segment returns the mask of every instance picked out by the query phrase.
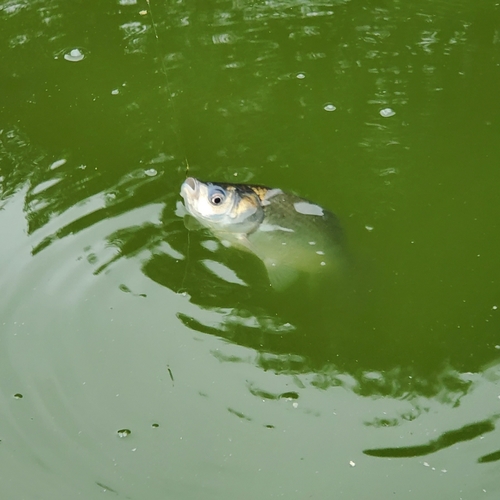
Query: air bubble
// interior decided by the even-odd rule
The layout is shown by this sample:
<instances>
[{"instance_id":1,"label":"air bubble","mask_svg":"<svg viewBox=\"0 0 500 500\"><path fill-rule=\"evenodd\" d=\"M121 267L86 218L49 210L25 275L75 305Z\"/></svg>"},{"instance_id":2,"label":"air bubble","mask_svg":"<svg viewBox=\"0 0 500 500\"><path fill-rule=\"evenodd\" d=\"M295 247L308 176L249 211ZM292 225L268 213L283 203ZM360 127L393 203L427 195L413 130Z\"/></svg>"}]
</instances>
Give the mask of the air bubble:
<instances>
[{"instance_id":1,"label":"air bubble","mask_svg":"<svg viewBox=\"0 0 500 500\"><path fill-rule=\"evenodd\" d=\"M328 104L325 104L323 109L326 111L331 112L336 110L337 109L336 106L330 103L326 103Z\"/></svg>"},{"instance_id":2,"label":"air bubble","mask_svg":"<svg viewBox=\"0 0 500 500\"><path fill-rule=\"evenodd\" d=\"M78 62L84 59L84 55L78 48L74 48L68 53L64 54L64 59L71 62Z\"/></svg>"},{"instance_id":3,"label":"air bubble","mask_svg":"<svg viewBox=\"0 0 500 500\"><path fill-rule=\"evenodd\" d=\"M390 108L385 108L379 111L380 115L385 118L394 116L396 114L394 110Z\"/></svg>"}]
</instances>

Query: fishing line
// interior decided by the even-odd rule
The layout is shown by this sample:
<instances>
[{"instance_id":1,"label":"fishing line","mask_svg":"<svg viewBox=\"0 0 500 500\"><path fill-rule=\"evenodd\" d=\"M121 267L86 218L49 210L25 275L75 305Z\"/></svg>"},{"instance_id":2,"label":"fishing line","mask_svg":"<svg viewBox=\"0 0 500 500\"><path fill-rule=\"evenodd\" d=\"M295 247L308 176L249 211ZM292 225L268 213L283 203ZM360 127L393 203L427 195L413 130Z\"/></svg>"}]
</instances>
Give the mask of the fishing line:
<instances>
[{"instance_id":1,"label":"fishing line","mask_svg":"<svg viewBox=\"0 0 500 500\"><path fill-rule=\"evenodd\" d=\"M172 92L167 69L160 45L160 41L156 24L150 0L146 0L148 11L157 45L158 56L161 63L161 71L165 77L165 85L168 97L168 101L170 102L172 109L173 119L176 123L172 127L172 129L176 138L178 148L182 153L186 166L185 175L186 179L189 175L189 165L182 142L178 130L180 122L179 121L173 92Z\"/></svg>"},{"instance_id":2,"label":"fishing line","mask_svg":"<svg viewBox=\"0 0 500 500\"><path fill-rule=\"evenodd\" d=\"M172 128L176 139L179 150L184 152L183 156L186 164L185 175L186 179L189 175L189 165L182 142L181 138L177 129L179 125L178 113L177 113L174 96L171 90L170 82L167 69L163 55L161 50L158 32L151 5L150 0L146 0L149 15L154 35L156 40L158 56L161 62L161 71L165 77L165 85L169 102L171 106L173 115L173 120L176 122ZM180 289L179 289L177 293L183 293L189 265L190 241L190 235L188 230L187 232L186 263Z\"/></svg>"}]
</instances>

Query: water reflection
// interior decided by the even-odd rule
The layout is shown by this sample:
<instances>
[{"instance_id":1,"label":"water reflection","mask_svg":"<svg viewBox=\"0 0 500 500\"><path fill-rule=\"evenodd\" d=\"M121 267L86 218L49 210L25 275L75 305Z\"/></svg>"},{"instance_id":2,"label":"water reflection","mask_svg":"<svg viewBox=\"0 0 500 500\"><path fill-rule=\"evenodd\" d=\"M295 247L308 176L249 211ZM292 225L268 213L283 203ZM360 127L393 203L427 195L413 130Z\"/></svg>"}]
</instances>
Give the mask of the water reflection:
<instances>
[{"instance_id":1,"label":"water reflection","mask_svg":"<svg viewBox=\"0 0 500 500\"><path fill-rule=\"evenodd\" d=\"M14 407L1 437L12 444L20 434L29 453L46 466L39 449L70 442L80 448L80 429L86 429L92 443L108 443L108 435L133 430L117 447L134 439L164 443L144 430L170 430L181 421L179 437L193 437L194 446L178 456L201 456L199 443L206 439L208 457L221 443L210 439L221 431L204 427L223 420L218 405L240 424L282 431L293 410L303 411L326 442L340 427L349 441L339 454L335 446L314 445L311 464L326 464L325 478L353 447L351 430L367 431L361 448L371 457L412 457L445 452L453 445L491 435L497 423L497 374L489 377L485 364L498 365L498 320L494 308L494 271L473 263L469 255L492 252L490 220L473 232L471 198L446 181L438 204L428 185L457 178L462 147L477 166L483 147L495 159L496 132L485 133L485 121L495 122L496 88L481 90L482 80L496 81L498 29L489 22L482 33L471 21L485 18L473 3L426 2L412 5L363 6L350 2L304 2L178 2L153 6L154 18L141 12L135 2L117 2L112 6L82 4L69 10L60 2L5 3L0 14L5 41L0 79L10 98L1 104L6 119L0 134L0 216L20 201L27 224L21 250L16 246L4 271L3 406L11 411L12 402L33 405L26 413ZM263 182L321 196L330 209L342 212L353 255L352 273L343 284L307 291L300 286L279 295L269 289L260 262L215 246L208 233L189 233L175 212L187 157L193 173L211 179ZM35 427L29 443L18 417L43 414L43 424L52 430L54 406L63 436L59 442ZM497 203L493 171L475 170L466 186ZM432 224L442 214L470 240L460 245L451 237L440 246L440 227ZM497 443L476 453L480 464L499 460ZM86 59L80 64L70 64L58 56L79 46ZM453 167L449 172L428 161L432 154L451 155ZM467 282L466 270L472 267L485 275L480 286L459 285ZM113 465L94 485L114 492ZM413 244L412 230L425 242L414 252L401 244L403 237ZM452 253L464 254L465 265L445 268ZM219 384L211 393L198 387L213 374ZM204 372L192 389L186 381L199 365ZM297 419L296 436L318 436L303 431L310 421ZM467 207L461 211L446 198L451 191ZM444 146L443 136L459 135L455 146ZM232 270L245 286L224 276L222 269ZM130 472L147 462L127 458ZM6 240L13 223L5 218L2 235ZM415 419L427 423L413 439ZM101 457L102 450L86 442L84 448ZM157 477L164 477L164 460L157 460ZM435 434L429 435L441 413L446 415ZM456 126L457 117L471 125L465 132ZM463 105L463 96L471 92L479 99ZM339 426L334 410L341 408L346 416ZM323 448L335 449L335 457L320 455ZM450 9L462 9L462 16L448 16ZM377 255L364 261L362 248ZM192 332L189 356L182 354ZM268 401L267 414L256 405ZM116 442L107 451L114 460ZM92 410L101 409L99 425ZM178 399L173 403L174 374ZM300 449L292 438L289 451ZM445 297L460 298L459 307ZM177 472L186 471L182 458ZM293 476L287 469L284 484Z\"/></svg>"},{"instance_id":2,"label":"water reflection","mask_svg":"<svg viewBox=\"0 0 500 500\"><path fill-rule=\"evenodd\" d=\"M402 398L424 396L455 406L469 390L470 382L450 367L443 369L441 356L416 358L409 338L401 339L408 346L403 351L394 345L397 339L374 336L367 325L364 308L369 307L369 283L358 281L352 276L344 283L314 291L297 286L286 292L277 293L269 289L264 270L257 259L209 245L215 240L206 232L187 232L181 219L174 214L178 196L173 192L166 196L161 193L161 180L143 175L131 175L111 189L115 196L101 207L93 207L93 211L61 227L33 248L34 255L45 249L54 241L87 229L100 221L137 210L143 205L163 199L164 203L157 203L158 219L121 228L108 235L104 247L110 256L89 247L87 254L95 276L105 272L122 259L133 259L147 277L178 294L184 295L196 308L197 314L179 312L177 316L181 323L192 330L224 339L258 353L254 362L263 369L283 374L315 374L310 380L310 385L323 389L341 386L364 396ZM234 270L245 286L228 280L205 265L208 260ZM47 189L30 194L26 200L54 208ZM465 370L478 368L475 362L468 362L468 353L462 352L450 362L459 365ZM142 296L121 283L122 291Z\"/></svg>"},{"instance_id":3,"label":"water reflection","mask_svg":"<svg viewBox=\"0 0 500 500\"><path fill-rule=\"evenodd\" d=\"M373 449L364 450L365 454L376 457L393 458L405 458L429 455L438 451L452 446L458 443L473 439L495 430L495 421L500 417L496 415L490 419L467 425L459 429L445 432L436 439L431 441L426 444L408 447ZM491 461L492 455L488 455L485 457L478 458L479 462Z\"/></svg>"},{"instance_id":4,"label":"water reflection","mask_svg":"<svg viewBox=\"0 0 500 500\"><path fill-rule=\"evenodd\" d=\"M150 220L119 228L106 236L104 244L95 242L85 252L95 275L102 274L123 259L132 259L151 280L179 294L184 294L190 303L197 306L197 314L179 312L178 317L182 324L195 331L221 338L259 353L253 361L263 369L283 374L315 374L308 383L323 390L340 386L364 396L403 398L420 396L433 397L454 407L468 391L471 384L452 368L443 369L441 357L435 356L431 362L425 357L416 358L409 339L401 340L408 345L404 351L394 346L395 338L374 336L365 322L370 299L367 282L351 281L331 289L322 289L312 293L298 287L286 293L277 294L268 288L264 270L256 260L248 262L248 256L222 249L216 250L206 243L214 240L206 233L188 233L181 219L175 215L178 196L174 185L166 193L164 175L150 177L142 170L129 173L104 193L88 198L79 210L82 215L75 218L67 216L79 190L78 182L64 174L70 163L59 160L44 172L43 179L26 194L26 202L30 233L46 233L44 226L57 228L34 245L32 255L48 250L53 242L88 229L102 221L132 213L144 206L156 207L156 220ZM205 260L215 260L237 272L250 286L246 287L226 281L202 264ZM465 351L449 361L465 370L478 370L477 363L469 360ZM130 289L124 280L120 286L121 290L141 296L141 292ZM63 189L59 186L69 178L73 181ZM5 181L7 197L9 177ZM70 186L74 191L67 197Z\"/></svg>"},{"instance_id":5,"label":"water reflection","mask_svg":"<svg viewBox=\"0 0 500 500\"><path fill-rule=\"evenodd\" d=\"M401 117L406 106L423 106L421 116L431 114L433 100L410 98L415 73L422 71L428 79L424 96L443 85L439 62L464 50L468 27L458 19L446 35L427 26L439 23L439 17L423 13L425 7L418 7L421 20L413 24L402 46L399 10L367 9L352 17L350 2L320 3L308 1L265 3L236 2L230 7L218 2L200 8L183 1L157 10L154 18L131 10L132 4L122 4L118 25L109 12L101 19L123 50L115 62L140 54L157 54L148 64L135 63L143 78L125 86L125 71L106 86L97 85L105 61L86 72L90 86L66 88L66 105L89 125L109 115L122 117L124 127L104 140L99 134L86 136L97 150L94 155L75 145L76 131L65 136L63 149L51 133L52 154L32 152L47 137L24 120L22 129L2 130L2 190L4 199L29 180L31 186L25 198L29 233L41 236L31 252L36 255L56 241L145 206L160 205L158 219L116 229L104 242L111 255L92 269L97 276L122 259L135 259L150 279L178 293L185 292L191 303L199 307L200 317L179 314L180 322L194 330L211 334L259 351L259 366L283 373L317 373L317 387L342 384L339 374L350 373L355 381L351 387L363 395L382 394L399 397L412 392L434 396L456 385L465 391L460 378L443 371L441 357L414 359L412 343L404 354L403 340L374 335L361 312L369 299L369 282L349 283L344 290L324 290L308 298L297 292L282 296L273 295L256 276L263 273L255 263L243 270L237 254L216 255L218 264L238 269L251 284L247 290L223 280L201 264L214 259L214 253L201 247L204 238L194 235L189 242L180 220L173 216L183 164L178 138L189 128L210 139L204 145L218 150L207 157L222 164L211 175L226 177L236 158L251 162L263 135L254 127L260 121L251 119L252 134L240 122L243 116L262 116L265 110L311 122L341 115L349 133L349 115L357 110L356 98L361 94L366 127L356 141L370 153L387 146L410 147L406 138L409 121ZM210 67L228 71L221 94L209 100L192 75L192 66L208 72ZM403 170L385 164L391 153L382 153L374 169L386 188L390 190ZM297 151L290 144L290 130L278 136L279 120L276 145L270 153L284 165ZM101 110L87 112L83 97L110 98L118 83L127 90L118 106L108 100ZM151 130L158 114L151 112L158 102L164 103L163 137L144 134L131 124L137 121L144 130ZM449 361L465 370L479 367L462 352ZM333 86L313 77L326 63L332 66ZM342 44L339 27L347 24L360 36ZM46 84L53 96L61 78L73 78L63 69ZM36 90L37 107L47 112L53 102ZM186 38L185 28L204 25L195 38ZM330 127L310 141L327 144ZM405 47L415 56L415 63L408 65L400 47ZM12 37L10 45L13 50L31 42ZM206 152L187 149L196 164ZM61 9L57 2L47 2L45 12ZM151 78L159 90L148 95L144 89L151 88ZM49 33L39 37L48 44L55 44ZM280 94L287 96L273 107L269 104ZM3 15L19 13L13 6L6 7ZM241 82L250 78L253 84L238 89ZM351 85L353 73L364 75ZM86 62L97 61L93 50ZM51 15L50 25L57 22L57 16ZM124 142L120 130L131 140ZM203 320L209 310L210 323ZM156 41L153 28L161 35ZM431 65L426 56L435 56ZM248 178L257 174L250 169Z\"/></svg>"}]
</instances>

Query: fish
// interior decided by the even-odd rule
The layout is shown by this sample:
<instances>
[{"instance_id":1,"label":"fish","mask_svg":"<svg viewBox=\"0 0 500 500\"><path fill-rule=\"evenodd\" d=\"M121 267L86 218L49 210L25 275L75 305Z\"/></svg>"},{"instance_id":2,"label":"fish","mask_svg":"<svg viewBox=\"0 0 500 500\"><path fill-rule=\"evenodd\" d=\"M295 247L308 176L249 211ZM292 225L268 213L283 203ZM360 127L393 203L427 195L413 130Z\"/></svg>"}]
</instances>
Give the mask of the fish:
<instances>
[{"instance_id":1,"label":"fish","mask_svg":"<svg viewBox=\"0 0 500 500\"><path fill-rule=\"evenodd\" d=\"M278 188L272 188L261 185L225 183L221 182L205 182L193 177L189 177L182 183L180 193L183 199L186 212L202 226L206 228L226 247L231 247L253 254L262 261L267 271L270 285L277 290L284 290L301 275L325 275L339 270L343 260L343 232L339 220L335 214L310 201Z\"/></svg>"}]
</instances>

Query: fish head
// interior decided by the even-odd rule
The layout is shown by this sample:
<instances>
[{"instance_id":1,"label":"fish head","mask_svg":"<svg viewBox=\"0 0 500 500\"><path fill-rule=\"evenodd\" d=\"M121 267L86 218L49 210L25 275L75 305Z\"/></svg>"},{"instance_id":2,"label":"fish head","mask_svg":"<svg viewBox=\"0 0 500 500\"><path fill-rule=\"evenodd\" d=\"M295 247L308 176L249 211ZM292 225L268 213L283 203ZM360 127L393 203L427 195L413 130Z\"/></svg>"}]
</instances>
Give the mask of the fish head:
<instances>
[{"instance_id":1,"label":"fish head","mask_svg":"<svg viewBox=\"0 0 500 500\"><path fill-rule=\"evenodd\" d=\"M260 199L255 192L250 189L245 189L243 185L204 182L190 176L182 183L181 192L187 212L205 226L216 232L231 233L250 233L256 230L264 218L264 214Z\"/></svg>"}]
</instances>

